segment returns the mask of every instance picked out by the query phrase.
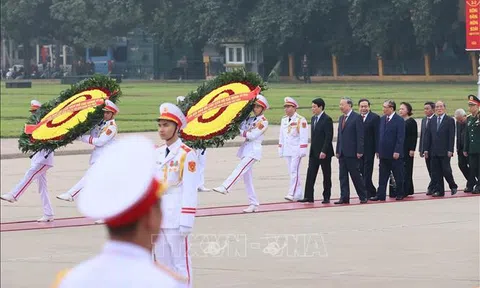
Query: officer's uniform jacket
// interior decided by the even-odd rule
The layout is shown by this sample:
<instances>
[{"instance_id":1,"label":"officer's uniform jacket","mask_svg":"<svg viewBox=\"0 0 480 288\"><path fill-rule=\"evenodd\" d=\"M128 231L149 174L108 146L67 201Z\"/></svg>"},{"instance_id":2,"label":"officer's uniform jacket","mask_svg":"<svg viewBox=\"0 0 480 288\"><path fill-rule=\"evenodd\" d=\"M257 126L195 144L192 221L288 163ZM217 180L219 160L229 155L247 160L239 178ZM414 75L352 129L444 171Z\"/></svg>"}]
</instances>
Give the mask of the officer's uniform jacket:
<instances>
[{"instance_id":1,"label":"officer's uniform jacket","mask_svg":"<svg viewBox=\"0 0 480 288\"><path fill-rule=\"evenodd\" d=\"M480 115L477 115L477 117L469 116L467 119L467 125L465 134L465 138L464 151L470 153L475 154L479 154L480 152Z\"/></svg>"},{"instance_id":2,"label":"officer's uniform jacket","mask_svg":"<svg viewBox=\"0 0 480 288\"><path fill-rule=\"evenodd\" d=\"M114 139L117 134L117 127L114 119L107 121L103 121L92 129L90 135L85 135L81 136L81 141L95 146L90 159L90 164L93 164L105 148L112 144Z\"/></svg>"},{"instance_id":3,"label":"officer's uniform jacket","mask_svg":"<svg viewBox=\"0 0 480 288\"><path fill-rule=\"evenodd\" d=\"M82 263L70 271L63 272L53 287L58 288L112 287L121 288L134 287L155 288L162 287L175 288L185 284L186 279L164 267L153 262L150 252L142 247L130 243L117 241L107 241L101 254L87 261Z\"/></svg>"},{"instance_id":4,"label":"officer's uniform jacket","mask_svg":"<svg viewBox=\"0 0 480 288\"><path fill-rule=\"evenodd\" d=\"M262 156L262 142L264 138L264 134L268 127L268 120L262 115L257 116L253 116L243 121L240 127L241 136L245 138L245 142L241 146L237 154L238 158L250 157L257 160L260 160Z\"/></svg>"},{"instance_id":5,"label":"officer's uniform jacket","mask_svg":"<svg viewBox=\"0 0 480 288\"><path fill-rule=\"evenodd\" d=\"M280 133L279 138L279 146L278 148L280 157L286 157L290 156L297 157L303 157L307 155L308 139L308 124L306 119L302 116L296 113L292 117L284 116L281 121Z\"/></svg>"},{"instance_id":6,"label":"officer's uniform jacket","mask_svg":"<svg viewBox=\"0 0 480 288\"><path fill-rule=\"evenodd\" d=\"M167 190L162 197L162 211L163 215L162 224L162 228L178 228L182 226L193 228L197 204L197 193L198 179L196 171L198 169L197 164L197 156L194 150L185 145L179 138L177 141L170 146L168 155L166 155L166 145L160 147L156 149L158 174L159 178L168 185Z\"/></svg>"}]
</instances>

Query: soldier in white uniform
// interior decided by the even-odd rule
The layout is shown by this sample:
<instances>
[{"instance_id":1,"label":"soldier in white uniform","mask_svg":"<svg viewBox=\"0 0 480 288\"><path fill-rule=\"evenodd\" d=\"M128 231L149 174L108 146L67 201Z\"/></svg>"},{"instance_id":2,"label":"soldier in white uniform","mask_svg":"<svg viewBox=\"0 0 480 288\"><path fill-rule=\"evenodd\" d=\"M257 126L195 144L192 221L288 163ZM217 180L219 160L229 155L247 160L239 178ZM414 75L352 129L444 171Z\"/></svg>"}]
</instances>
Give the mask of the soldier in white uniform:
<instances>
[{"instance_id":1,"label":"soldier in white uniform","mask_svg":"<svg viewBox=\"0 0 480 288\"><path fill-rule=\"evenodd\" d=\"M117 128L114 117L119 112L119 108L110 100L105 100L105 107L103 108L104 114L103 121L93 128L90 134L81 136L78 140L92 145L95 147L90 158L90 166L94 164L105 148L112 144L117 133ZM74 201L83 187L85 179L83 178L77 183L67 192L57 196L58 199L66 201Z\"/></svg>"},{"instance_id":2,"label":"soldier in white uniform","mask_svg":"<svg viewBox=\"0 0 480 288\"><path fill-rule=\"evenodd\" d=\"M41 222L48 222L54 220L54 214L48 194L47 183L47 170L53 167L54 161L54 152L42 150L35 153L31 158L31 165L21 181L17 184L13 190L0 196L1 199L12 203L16 202L19 198L27 189L33 181L38 180L38 189L41 198L43 209L43 216L36 221ZM41 103L36 100L31 100L30 111L33 115L41 106Z\"/></svg>"},{"instance_id":3,"label":"soldier in white uniform","mask_svg":"<svg viewBox=\"0 0 480 288\"><path fill-rule=\"evenodd\" d=\"M155 151L154 144L146 138L141 136L130 136L117 142L106 149L87 173L85 179L85 186L77 201L79 210L84 216L95 219L105 219L109 237L100 254L78 265L71 270L61 273L53 287L64 288L109 287L122 288L139 287L146 288L173 287L177 288L185 285L186 279L175 273L163 265L153 262L151 251L155 238L158 237L162 220L161 201L167 186L156 177Z\"/></svg>"},{"instance_id":4,"label":"soldier in white uniform","mask_svg":"<svg viewBox=\"0 0 480 288\"><path fill-rule=\"evenodd\" d=\"M156 260L170 267L180 274L188 279L188 284L184 287L192 287L192 266L188 248L188 237L192 232L196 213L198 192L197 157L195 151L185 145L179 137L179 131L186 126L186 118L178 107L170 103L164 103L159 107L160 115L157 120L160 138L167 143L156 149L157 171L161 180L169 186L162 199L162 210L164 214L160 235L155 245L154 252Z\"/></svg>"},{"instance_id":5,"label":"soldier in white uniform","mask_svg":"<svg viewBox=\"0 0 480 288\"><path fill-rule=\"evenodd\" d=\"M254 115L242 122L240 130L240 135L245 138L245 141L239 149L237 155L241 160L237 167L223 183L222 185L213 189L216 192L223 194L227 194L234 184L243 176L243 177L249 200L249 207L242 211L246 213L256 212L259 202L254 189L253 183L252 168L254 163L261 160L262 154L262 142L264 138L264 134L268 127L268 122L263 114L265 110L269 109L269 105L267 99L262 95L258 95L253 109Z\"/></svg>"},{"instance_id":6,"label":"soldier in white uniform","mask_svg":"<svg viewBox=\"0 0 480 288\"><path fill-rule=\"evenodd\" d=\"M196 153L198 157L197 166L198 164L197 171L199 181L198 188L198 192L208 192L211 190L207 188L206 189L205 184L204 175L206 163L206 149L196 149ZM177 99L177 104L183 101L184 101L185 97L186 96L178 96Z\"/></svg>"},{"instance_id":7,"label":"soldier in white uniform","mask_svg":"<svg viewBox=\"0 0 480 288\"><path fill-rule=\"evenodd\" d=\"M299 169L301 164L301 159L307 155L308 139L308 125L307 120L296 112L298 108L298 103L292 97L285 97L284 102L285 116L282 118L279 136L279 156L285 158L288 164L288 169L290 176L290 183L288 193L285 197L286 200L295 201L303 198Z\"/></svg>"}]
</instances>

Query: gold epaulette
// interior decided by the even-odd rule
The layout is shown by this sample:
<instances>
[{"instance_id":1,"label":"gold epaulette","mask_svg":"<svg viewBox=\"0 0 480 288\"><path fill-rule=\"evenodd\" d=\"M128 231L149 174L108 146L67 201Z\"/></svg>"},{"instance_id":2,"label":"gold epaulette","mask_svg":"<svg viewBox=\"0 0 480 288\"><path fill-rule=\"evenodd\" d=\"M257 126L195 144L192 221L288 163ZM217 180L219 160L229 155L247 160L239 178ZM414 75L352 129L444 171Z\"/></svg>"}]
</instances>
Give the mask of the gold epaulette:
<instances>
[{"instance_id":1,"label":"gold epaulette","mask_svg":"<svg viewBox=\"0 0 480 288\"><path fill-rule=\"evenodd\" d=\"M188 153L189 152L193 149L184 144L183 145L182 143L181 148Z\"/></svg>"},{"instance_id":2,"label":"gold epaulette","mask_svg":"<svg viewBox=\"0 0 480 288\"><path fill-rule=\"evenodd\" d=\"M57 273L55 280L56 281L52 284L51 288L56 288L60 287L60 284L65 277L68 273L71 270L69 269L64 269Z\"/></svg>"},{"instance_id":3,"label":"gold epaulette","mask_svg":"<svg viewBox=\"0 0 480 288\"><path fill-rule=\"evenodd\" d=\"M181 275L173 271L159 262L155 261L155 265L161 270L174 279L182 283L188 283L188 278Z\"/></svg>"}]
</instances>

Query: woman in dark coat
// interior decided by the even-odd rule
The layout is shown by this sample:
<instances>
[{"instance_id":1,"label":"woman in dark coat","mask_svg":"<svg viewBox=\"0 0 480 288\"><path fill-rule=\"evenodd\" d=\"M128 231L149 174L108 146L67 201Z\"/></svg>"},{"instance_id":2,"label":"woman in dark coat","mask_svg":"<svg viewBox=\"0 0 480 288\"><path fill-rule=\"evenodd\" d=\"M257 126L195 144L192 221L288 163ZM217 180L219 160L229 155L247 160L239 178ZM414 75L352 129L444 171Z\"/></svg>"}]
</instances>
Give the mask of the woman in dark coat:
<instances>
[{"instance_id":1,"label":"woman in dark coat","mask_svg":"<svg viewBox=\"0 0 480 288\"><path fill-rule=\"evenodd\" d=\"M413 171L414 157L416 149L418 134L417 122L411 117L412 113L412 106L406 102L401 102L399 110L399 115L404 118L405 122L405 130L404 153L404 181L403 185L404 189L404 195L406 196L414 194L413 175Z\"/></svg>"}]
</instances>

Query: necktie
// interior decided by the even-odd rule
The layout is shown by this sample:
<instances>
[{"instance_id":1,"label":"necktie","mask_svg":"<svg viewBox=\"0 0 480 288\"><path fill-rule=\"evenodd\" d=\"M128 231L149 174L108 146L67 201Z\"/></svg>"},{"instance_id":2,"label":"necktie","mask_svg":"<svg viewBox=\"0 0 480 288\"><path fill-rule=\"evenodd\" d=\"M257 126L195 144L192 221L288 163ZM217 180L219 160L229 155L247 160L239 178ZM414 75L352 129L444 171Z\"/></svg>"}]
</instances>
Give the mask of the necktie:
<instances>
[{"instance_id":1,"label":"necktie","mask_svg":"<svg viewBox=\"0 0 480 288\"><path fill-rule=\"evenodd\" d=\"M348 116L344 116L343 118L342 125L342 129L344 129L347 117Z\"/></svg>"},{"instance_id":2,"label":"necktie","mask_svg":"<svg viewBox=\"0 0 480 288\"><path fill-rule=\"evenodd\" d=\"M390 119L391 118L387 116L386 119L386 123L388 123Z\"/></svg>"},{"instance_id":3,"label":"necktie","mask_svg":"<svg viewBox=\"0 0 480 288\"><path fill-rule=\"evenodd\" d=\"M315 130L316 125L318 121L318 116L315 116L314 119L314 123L313 127Z\"/></svg>"},{"instance_id":4,"label":"necktie","mask_svg":"<svg viewBox=\"0 0 480 288\"><path fill-rule=\"evenodd\" d=\"M291 118L289 118L289 123L291 120Z\"/></svg>"},{"instance_id":5,"label":"necktie","mask_svg":"<svg viewBox=\"0 0 480 288\"><path fill-rule=\"evenodd\" d=\"M437 119L437 132L439 130L440 124L441 123L441 119L439 116Z\"/></svg>"},{"instance_id":6,"label":"necktie","mask_svg":"<svg viewBox=\"0 0 480 288\"><path fill-rule=\"evenodd\" d=\"M426 121L426 125L425 125L427 128L430 120L430 118L427 118Z\"/></svg>"},{"instance_id":7,"label":"necktie","mask_svg":"<svg viewBox=\"0 0 480 288\"><path fill-rule=\"evenodd\" d=\"M365 119L366 115L362 115L363 122L364 120L365 122Z\"/></svg>"},{"instance_id":8,"label":"necktie","mask_svg":"<svg viewBox=\"0 0 480 288\"><path fill-rule=\"evenodd\" d=\"M168 156L168 155L170 151L168 147L166 149L166 153L165 157Z\"/></svg>"}]
</instances>

